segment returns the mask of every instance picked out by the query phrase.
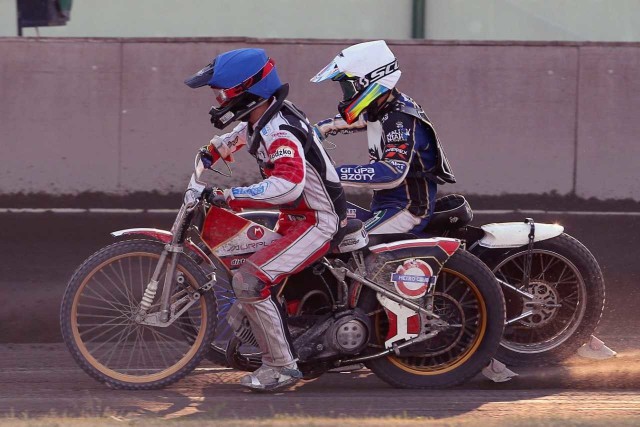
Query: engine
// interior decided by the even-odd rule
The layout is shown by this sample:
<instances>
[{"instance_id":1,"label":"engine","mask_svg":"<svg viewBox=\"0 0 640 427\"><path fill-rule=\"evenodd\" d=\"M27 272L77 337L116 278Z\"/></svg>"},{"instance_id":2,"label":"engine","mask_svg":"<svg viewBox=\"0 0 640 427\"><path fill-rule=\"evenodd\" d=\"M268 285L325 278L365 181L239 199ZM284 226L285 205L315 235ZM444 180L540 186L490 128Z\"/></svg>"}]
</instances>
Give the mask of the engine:
<instances>
[{"instance_id":1,"label":"engine","mask_svg":"<svg viewBox=\"0 0 640 427\"><path fill-rule=\"evenodd\" d=\"M299 358L302 362L312 359L327 358L339 355L352 355L357 354L365 348L369 340L370 322L368 317L359 309L354 309L331 315L327 315L320 319L310 328L294 339L294 346Z\"/></svg>"},{"instance_id":2,"label":"engine","mask_svg":"<svg viewBox=\"0 0 640 427\"><path fill-rule=\"evenodd\" d=\"M293 346L301 362L313 359L328 358L340 355L354 355L360 353L366 346L369 340L370 320L359 308L338 313L329 313L322 315L305 315L293 316L288 319L288 326L293 342ZM242 311L241 303L235 302L228 312L227 319L232 330L240 341L258 347L247 318Z\"/></svg>"}]
</instances>

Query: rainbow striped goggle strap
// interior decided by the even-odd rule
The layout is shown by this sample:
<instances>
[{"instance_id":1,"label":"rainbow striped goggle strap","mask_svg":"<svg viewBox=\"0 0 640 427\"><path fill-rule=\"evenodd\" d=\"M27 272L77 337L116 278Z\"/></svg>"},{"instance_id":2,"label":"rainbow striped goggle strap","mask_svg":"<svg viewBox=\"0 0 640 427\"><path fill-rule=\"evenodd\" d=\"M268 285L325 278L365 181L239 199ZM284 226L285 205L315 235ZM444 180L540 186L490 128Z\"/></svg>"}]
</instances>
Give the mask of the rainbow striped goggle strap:
<instances>
[{"instance_id":1,"label":"rainbow striped goggle strap","mask_svg":"<svg viewBox=\"0 0 640 427\"><path fill-rule=\"evenodd\" d=\"M344 110L345 119L350 123L356 120L366 107L370 105L376 98L389 91L389 89L377 83L372 83L361 94L351 101L351 102Z\"/></svg>"}]
</instances>

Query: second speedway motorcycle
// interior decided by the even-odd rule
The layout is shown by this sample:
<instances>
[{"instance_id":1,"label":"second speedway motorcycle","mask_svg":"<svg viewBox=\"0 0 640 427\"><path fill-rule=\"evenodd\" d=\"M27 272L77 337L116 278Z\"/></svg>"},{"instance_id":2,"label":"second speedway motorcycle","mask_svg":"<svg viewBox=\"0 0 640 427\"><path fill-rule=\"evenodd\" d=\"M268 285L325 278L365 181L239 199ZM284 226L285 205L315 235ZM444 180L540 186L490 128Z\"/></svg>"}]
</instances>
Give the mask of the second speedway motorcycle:
<instances>
[{"instance_id":1,"label":"second speedway motorcycle","mask_svg":"<svg viewBox=\"0 0 640 427\"><path fill-rule=\"evenodd\" d=\"M304 377L313 378L332 368L363 363L382 379L399 388L439 388L461 384L477 374L496 353L503 331L505 315L504 298L493 273L454 238L399 240L393 236L368 236L361 221L353 218L334 239L330 252L318 262L283 282L274 291L287 310L286 323ZM117 231L114 236L146 236L142 239L124 240L101 249L86 260L74 273L63 296L60 317L63 338L76 362L92 377L116 389L153 389L167 386L190 373L215 345L219 318L234 335L226 342L225 355L232 364L251 369L257 341L237 304L227 304L216 292L230 292L231 267L239 265L250 255L280 237L277 233L264 226L219 207L210 206L201 197L205 184L199 180L204 167L197 156L194 173L171 231L143 228Z\"/></svg>"},{"instance_id":2,"label":"second speedway motorcycle","mask_svg":"<svg viewBox=\"0 0 640 427\"><path fill-rule=\"evenodd\" d=\"M451 237L463 241L467 251L471 252L487 264L493 271L504 292L507 311L504 335L497 356L500 361L510 365L537 365L558 362L574 354L576 350L589 340L598 324L604 308L605 286L601 270L595 258L588 249L577 240L564 232L564 228L557 224L535 223L530 217L521 222L487 224L477 227L469 225L474 215L466 199L460 195L449 195L436 200L435 212L425 231L426 235ZM273 212L257 212L244 215L271 228L278 216ZM350 217L364 220L370 216L369 211L350 203L348 211ZM386 237L389 241L416 238L412 235L397 234Z\"/></svg>"}]
</instances>

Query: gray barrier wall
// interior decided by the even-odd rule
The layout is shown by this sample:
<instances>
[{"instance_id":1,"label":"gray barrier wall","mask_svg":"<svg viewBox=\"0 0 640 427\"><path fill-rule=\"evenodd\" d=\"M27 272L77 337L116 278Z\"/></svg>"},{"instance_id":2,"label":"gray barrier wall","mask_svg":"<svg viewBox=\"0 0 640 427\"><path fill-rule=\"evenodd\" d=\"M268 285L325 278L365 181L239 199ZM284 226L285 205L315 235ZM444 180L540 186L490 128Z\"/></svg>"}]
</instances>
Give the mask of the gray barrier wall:
<instances>
[{"instance_id":1,"label":"gray barrier wall","mask_svg":"<svg viewBox=\"0 0 640 427\"><path fill-rule=\"evenodd\" d=\"M291 83L290 98L316 121L334 113L340 91L334 83L311 84L308 79L353 41L266 40L244 39L0 39L0 150L3 166L0 170L0 193L30 193L73 194L90 191L124 194L135 191L180 192L189 177L193 155L214 133L207 114L213 96L208 89L191 90L181 82L223 51L248 46L262 46L276 62L282 80ZM442 190L487 195L554 192L603 199L640 199L640 181L635 178L640 156L640 144L635 143L640 129L640 44L400 42L389 43L398 58L403 74L398 86L424 106L444 143L459 182ZM367 162L365 135L334 137L338 146L331 154L339 162ZM247 183L258 178L254 163L246 154L238 156L233 180L216 181L221 185Z\"/></svg>"}]
</instances>

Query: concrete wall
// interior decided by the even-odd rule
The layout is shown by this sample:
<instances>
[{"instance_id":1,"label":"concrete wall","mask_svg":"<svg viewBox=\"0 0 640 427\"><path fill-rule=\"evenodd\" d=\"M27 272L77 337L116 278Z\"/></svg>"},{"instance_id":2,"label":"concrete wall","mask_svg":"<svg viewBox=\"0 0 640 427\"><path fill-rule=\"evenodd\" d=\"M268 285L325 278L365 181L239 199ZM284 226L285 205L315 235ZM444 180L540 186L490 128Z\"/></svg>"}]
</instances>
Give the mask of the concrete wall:
<instances>
[{"instance_id":1,"label":"concrete wall","mask_svg":"<svg viewBox=\"0 0 640 427\"><path fill-rule=\"evenodd\" d=\"M0 39L0 189L0 193L31 193L74 194L90 190L121 194L136 191L181 191L191 171L192 155L214 134L206 113L212 101L209 89L190 90L181 81L223 51L250 45L264 47L275 60L282 80L291 83L291 98L315 121L334 113L340 90L332 83L312 84L308 80L350 41L205 39L134 40L117 39ZM640 199L640 183L635 177L640 151L636 141L640 128L639 44L511 43L408 42L389 42L404 72L399 87L424 105L446 147L459 183L442 189L484 195L555 192L586 197ZM335 137L338 148L331 153L339 162L366 162L365 136ZM234 178L215 181L220 185L246 183L258 178L254 162L244 153L234 168Z\"/></svg>"}]
</instances>

